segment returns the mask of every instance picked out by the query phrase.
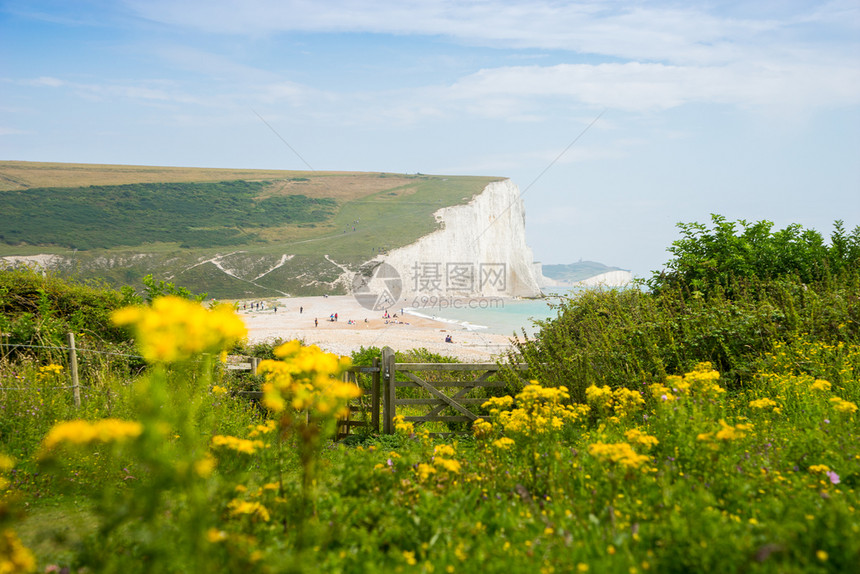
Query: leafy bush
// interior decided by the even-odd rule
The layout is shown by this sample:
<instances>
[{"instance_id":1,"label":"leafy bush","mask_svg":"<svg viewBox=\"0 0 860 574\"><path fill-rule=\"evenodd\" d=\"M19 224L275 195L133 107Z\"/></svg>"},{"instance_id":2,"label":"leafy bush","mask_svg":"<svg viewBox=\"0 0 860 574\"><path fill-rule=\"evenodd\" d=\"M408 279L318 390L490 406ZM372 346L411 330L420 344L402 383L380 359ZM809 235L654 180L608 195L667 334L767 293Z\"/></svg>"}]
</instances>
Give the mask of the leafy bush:
<instances>
[{"instance_id":1,"label":"leafy bush","mask_svg":"<svg viewBox=\"0 0 860 574\"><path fill-rule=\"evenodd\" d=\"M614 387L663 380L668 373L686 372L699 362L711 362L733 386L749 381L759 356L773 350L775 345L805 332L828 344L860 343L860 228L847 237L838 221L830 247L824 245L819 234L793 226L772 235L769 221L751 225L741 222L744 232L735 236L736 225L714 215L715 229L710 231L700 224L681 225L685 238L674 243L671 250L677 257L667 265L671 271L654 276L649 283L653 290L625 289L588 290L561 303L557 318L536 322L541 329L534 339L525 336L515 342L518 358L529 363L534 377L547 384L568 386L575 400L584 400L584 389L592 384Z\"/></svg>"},{"instance_id":2,"label":"leafy bush","mask_svg":"<svg viewBox=\"0 0 860 574\"><path fill-rule=\"evenodd\" d=\"M792 278L807 284L826 280L834 276L847 275L856 276L860 270L860 225L848 235L841 220L835 222L830 246L825 245L822 235L814 230L805 230L796 223L774 233L771 229L774 224L765 220L753 223L743 220L731 222L718 215L712 215L713 229L699 223L679 223L682 238L675 241L668 250L675 257L666 264L668 269L654 274L648 284L655 291L675 286L706 292L721 289L733 296L733 289L738 282L751 281L768 281L786 278Z\"/></svg>"}]
</instances>

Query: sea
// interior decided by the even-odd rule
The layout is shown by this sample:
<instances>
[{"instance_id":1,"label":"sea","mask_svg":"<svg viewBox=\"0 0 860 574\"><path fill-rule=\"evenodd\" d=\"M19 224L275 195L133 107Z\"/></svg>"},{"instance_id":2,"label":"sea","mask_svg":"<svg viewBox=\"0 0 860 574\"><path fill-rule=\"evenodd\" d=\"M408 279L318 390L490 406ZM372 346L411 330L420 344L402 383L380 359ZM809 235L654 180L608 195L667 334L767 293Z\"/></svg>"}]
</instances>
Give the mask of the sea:
<instances>
[{"instance_id":1,"label":"sea","mask_svg":"<svg viewBox=\"0 0 860 574\"><path fill-rule=\"evenodd\" d=\"M408 314L430 318L451 324L452 329L475 331L508 335L516 334L521 336L523 331L531 337L540 329L534 321L557 317L558 312L557 307L563 298L573 296L579 290L556 289L552 291L544 290L545 297L534 299L448 299L442 298L424 306L408 307L403 310Z\"/></svg>"}]
</instances>

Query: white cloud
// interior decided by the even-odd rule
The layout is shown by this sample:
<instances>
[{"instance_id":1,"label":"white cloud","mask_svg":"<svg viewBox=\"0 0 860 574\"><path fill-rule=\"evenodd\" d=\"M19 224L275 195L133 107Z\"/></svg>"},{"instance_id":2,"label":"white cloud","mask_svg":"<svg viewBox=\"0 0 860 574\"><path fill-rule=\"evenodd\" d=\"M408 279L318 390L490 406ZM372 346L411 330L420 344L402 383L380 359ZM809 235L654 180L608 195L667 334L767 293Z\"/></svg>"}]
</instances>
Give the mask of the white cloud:
<instances>
[{"instance_id":1,"label":"white cloud","mask_svg":"<svg viewBox=\"0 0 860 574\"><path fill-rule=\"evenodd\" d=\"M0 126L0 136L15 135L22 135L32 133L32 132L27 131L14 128L11 128Z\"/></svg>"},{"instance_id":2,"label":"white cloud","mask_svg":"<svg viewBox=\"0 0 860 574\"><path fill-rule=\"evenodd\" d=\"M634 111L664 110L689 103L711 103L747 106L775 106L790 109L806 106L828 106L860 103L860 68L835 69L822 66L758 66L741 64L728 66L702 67L673 66L632 62L617 64L562 64L554 66L507 67L482 70L464 78L451 87L448 95L452 100L506 102L504 110L493 105L483 108L484 114L504 116L509 110L518 108L514 100L529 101L534 105L547 98L560 98L591 106Z\"/></svg>"},{"instance_id":3,"label":"white cloud","mask_svg":"<svg viewBox=\"0 0 860 574\"><path fill-rule=\"evenodd\" d=\"M688 3L572 2L487 0L478 2L401 0L387 2L376 0L338 0L325 2L268 0L127 0L126 4L135 13L145 18L170 25L216 33L252 36L297 31L332 33L345 32L367 32L380 34L442 36L467 44L506 48L536 48L668 63L705 64L727 63L748 57L753 47L768 53L786 42L815 46L817 50L827 50L827 42L810 38L805 29L819 27L854 30L860 18L860 9L845 0L820 6L817 2L793 11L791 5L771 7L766 17L759 14L737 15L722 13L709 2Z\"/></svg>"}]
</instances>

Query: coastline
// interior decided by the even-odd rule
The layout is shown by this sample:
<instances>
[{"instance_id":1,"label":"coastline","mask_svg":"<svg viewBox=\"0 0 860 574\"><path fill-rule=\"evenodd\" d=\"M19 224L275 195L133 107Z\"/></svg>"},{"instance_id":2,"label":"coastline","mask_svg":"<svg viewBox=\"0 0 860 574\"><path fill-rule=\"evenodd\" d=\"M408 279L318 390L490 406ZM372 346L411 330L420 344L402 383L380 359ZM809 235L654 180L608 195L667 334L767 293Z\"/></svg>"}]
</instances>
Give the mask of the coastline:
<instances>
[{"instance_id":1,"label":"coastline","mask_svg":"<svg viewBox=\"0 0 860 574\"><path fill-rule=\"evenodd\" d=\"M272 299L231 301L237 304L237 312L247 325L249 342L254 343L277 339L286 341L298 339L307 344L315 344L325 351L346 355L362 347L390 347L400 352L423 347L432 352L454 357L466 362L489 362L511 350L510 337L468 328L460 324L436 319L418 310L394 308L387 310L391 318L385 319L382 312L363 308L352 295L335 296L289 297ZM445 342L447 334L452 336L453 343ZM330 321L332 314L337 314L337 321Z\"/></svg>"}]
</instances>

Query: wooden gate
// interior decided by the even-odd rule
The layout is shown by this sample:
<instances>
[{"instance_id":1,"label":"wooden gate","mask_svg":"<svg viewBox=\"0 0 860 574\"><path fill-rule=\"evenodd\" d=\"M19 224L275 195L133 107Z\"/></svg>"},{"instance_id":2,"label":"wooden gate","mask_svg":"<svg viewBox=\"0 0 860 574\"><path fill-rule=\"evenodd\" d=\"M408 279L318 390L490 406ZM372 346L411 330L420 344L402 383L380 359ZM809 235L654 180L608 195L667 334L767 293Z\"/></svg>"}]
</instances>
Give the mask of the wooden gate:
<instances>
[{"instance_id":1,"label":"wooden gate","mask_svg":"<svg viewBox=\"0 0 860 574\"><path fill-rule=\"evenodd\" d=\"M394 419L397 415L397 407L408 405L426 405L432 407L426 414L421 415L403 416L404 421L411 422L416 426L429 422L472 422L480 418L466 405L479 405L485 402L486 398L468 397L469 392L477 388L500 388L505 386L505 382L489 381L489 377L501 369L497 363L396 363L393 349L385 347L382 352L382 365L384 382L383 415L383 433L394 434ZM463 373L465 380L431 382L415 373L452 372ZM431 398L397 398L397 388L417 387L426 391ZM442 388L460 388L453 395L442 392ZM460 414L452 415L444 415L440 414L449 407ZM409 381L396 381L397 372L405 374ZM514 365L514 369L525 370L527 365Z\"/></svg>"},{"instance_id":2,"label":"wooden gate","mask_svg":"<svg viewBox=\"0 0 860 574\"><path fill-rule=\"evenodd\" d=\"M350 435L353 429L364 427L375 433L379 432L381 423L383 433L392 435L395 431L393 420L397 414L398 406L426 405L431 408L425 414L404 416L404 420L417 426L429 422L471 422L479 418L468 405L481 405L486 399L467 395L476 388L502 388L506 383L488 380L502 368L497 363L396 363L393 349L384 347L381 358L374 358L372 366L352 366L343 374L344 380L358 385L358 374L371 374L370 392L352 401L348 418L337 422L337 440L341 440ZM424 373L428 372L462 373L461 381L429 381ZM429 396L425 398L398 398L396 390L410 387L423 389ZM259 359L249 358L249 364L233 367L255 371ZM263 395L258 391L239 391L240 395L258 399ZM506 366L522 372L529 367L524 364ZM396 373L403 373L409 380L397 381ZM457 414L441 414L448 408L453 409ZM460 389L452 394L442 391L449 388Z\"/></svg>"}]
</instances>

